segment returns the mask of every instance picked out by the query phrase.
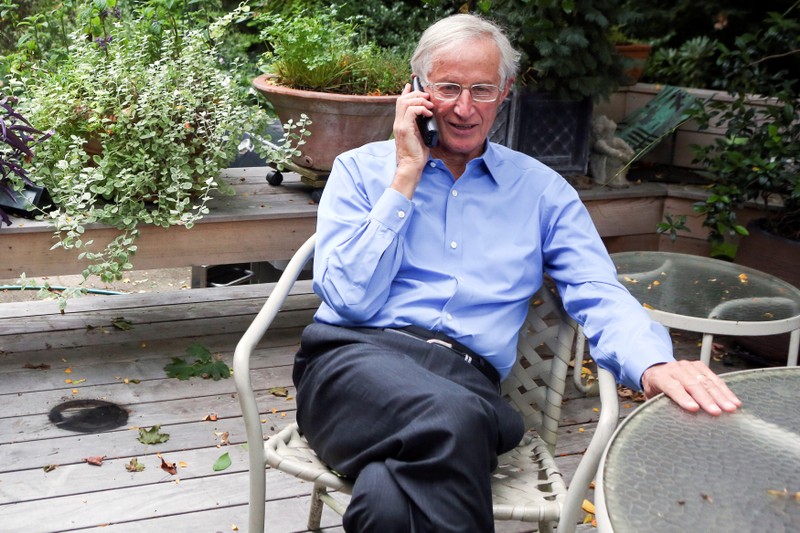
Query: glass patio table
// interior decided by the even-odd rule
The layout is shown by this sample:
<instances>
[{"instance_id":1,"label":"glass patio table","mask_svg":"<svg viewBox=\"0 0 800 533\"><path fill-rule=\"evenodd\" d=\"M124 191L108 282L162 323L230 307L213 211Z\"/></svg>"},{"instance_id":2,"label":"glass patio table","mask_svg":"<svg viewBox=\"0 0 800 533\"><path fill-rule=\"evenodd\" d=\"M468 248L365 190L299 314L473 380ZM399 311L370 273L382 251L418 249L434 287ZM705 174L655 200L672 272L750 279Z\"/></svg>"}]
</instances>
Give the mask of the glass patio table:
<instances>
[{"instance_id":1,"label":"glass patio table","mask_svg":"<svg viewBox=\"0 0 800 533\"><path fill-rule=\"evenodd\" d=\"M667 327L702 333L701 359L707 366L710 360L713 335L730 335L753 336L772 335L790 332L787 366L797 366L800 343L800 289L776 277L754 269L712 258L675 253L646 251L615 253L611 257L616 266L619 280L648 311L652 318Z\"/></svg>"},{"instance_id":2,"label":"glass patio table","mask_svg":"<svg viewBox=\"0 0 800 533\"><path fill-rule=\"evenodd\" d=\"M800 367L779 367L735 372L719 375L743 402L737 412L714 417L705 413L687 413L662 393L642 404L621 423L604 451L597 477L596 503L599 532L636 533L762 531L800 531L800 393Z\"/></svg>"}]
</instances>

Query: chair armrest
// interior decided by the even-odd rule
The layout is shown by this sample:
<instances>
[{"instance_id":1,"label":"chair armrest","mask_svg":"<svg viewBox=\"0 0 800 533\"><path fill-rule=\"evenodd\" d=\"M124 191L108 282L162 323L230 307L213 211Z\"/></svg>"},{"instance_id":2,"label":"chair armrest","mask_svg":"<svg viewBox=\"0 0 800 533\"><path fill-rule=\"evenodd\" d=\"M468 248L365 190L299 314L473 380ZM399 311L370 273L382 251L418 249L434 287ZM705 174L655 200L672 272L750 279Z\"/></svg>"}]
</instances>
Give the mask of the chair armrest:
<instances>
[{"instance_id":1,"label":"chair armrest","mask_svg":"<svg viewBox=\"0 0 800 533\"><path fill-rule=\"evenodd\" d=\"M265 501L265 484L254 485L253 480L258 476L262 477L265 464L263 441L264 437L257 404L251 381L250 370L250 358L254 349L276 317L304 266L313 254L316 236L312 236L301 246L291 259L267 300L236 346L233 360L234 380L242 410L247 436L250 469L251 491L250 501ZM256 493L252 492L256 486Z\"/></svg>"},{"instance_id":2,"label":"chair armrest","mask_svg":"<svg viewBox=\"0 0 800 533\"><path fill-rule=\"evenodd\" d=\"M574 531L577 524L583 498L592 480L596 474L602 454L616 427L619 419L619 403L617 389L617 385L612 373L607 370L598 367L598 377L601 407L598 422L593 436L587 448L569 485L568 492L558 526L559 531Z\"/></svg>"}]
</instances>

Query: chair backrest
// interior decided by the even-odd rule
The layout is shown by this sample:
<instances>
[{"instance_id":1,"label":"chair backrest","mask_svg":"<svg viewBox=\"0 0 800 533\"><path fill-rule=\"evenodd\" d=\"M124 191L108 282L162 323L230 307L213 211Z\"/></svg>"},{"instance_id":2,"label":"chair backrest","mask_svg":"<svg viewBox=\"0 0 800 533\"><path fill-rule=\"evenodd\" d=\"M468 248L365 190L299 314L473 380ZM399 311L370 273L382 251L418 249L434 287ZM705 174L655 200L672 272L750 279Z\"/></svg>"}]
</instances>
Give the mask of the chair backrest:
<instances>
[{"instance_id":1,"label":"chair backrest","mask_svg":"<svg viewBox=\"0 0 800 533\"><path fill-rule=\"evenodd\" d=\"M566 313L558 296L545 286L530 299L528 314L519 334L517 361L507 379L503 382L502 393L522 415L527 429L534 429L550 448L552 453L555 449L563 395L565 391L568 369L573 353L577 325Z\"/></svg>"}]
</instances>

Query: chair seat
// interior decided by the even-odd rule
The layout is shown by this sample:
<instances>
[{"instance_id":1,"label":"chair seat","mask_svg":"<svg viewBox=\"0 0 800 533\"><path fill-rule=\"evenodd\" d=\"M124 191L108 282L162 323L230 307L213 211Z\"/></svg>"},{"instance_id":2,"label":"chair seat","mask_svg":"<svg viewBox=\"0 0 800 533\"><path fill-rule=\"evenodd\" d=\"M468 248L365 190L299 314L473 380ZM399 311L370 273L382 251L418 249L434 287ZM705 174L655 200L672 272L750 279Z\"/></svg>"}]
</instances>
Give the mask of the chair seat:
<instances>
[{"instance_id":1,"label":"chair seat","mask_svg":"<svg viewBox=\"0 0 800 533\"><path fill-rule=\"evenodd\" d=\"M493 474L492 485L495 518L500 520L541 521L557 520L560 512L559 501L566 497L567 488L546 443L538 437L529 435L514 449L499 457L499 465ZM352 481L335 473L319 459L300 432L296 423L292 423L265 441L265 462L272 467L296 477L345 494L352 494Z\"/></svg>"},{"instance_id":2,"label":"chair seat","mask_svg":"<svg viewBox=\"0 0 800 533\"><path fill-rule=\"evenodd\" d=\"M335 473L321 461L300 432L297 423L292 423L267 439L264 444L266 464L276 469L287 473L303 480L322 485L330 489L348 494L352 494L352 481Z\"/></svg>"}]
</instances>

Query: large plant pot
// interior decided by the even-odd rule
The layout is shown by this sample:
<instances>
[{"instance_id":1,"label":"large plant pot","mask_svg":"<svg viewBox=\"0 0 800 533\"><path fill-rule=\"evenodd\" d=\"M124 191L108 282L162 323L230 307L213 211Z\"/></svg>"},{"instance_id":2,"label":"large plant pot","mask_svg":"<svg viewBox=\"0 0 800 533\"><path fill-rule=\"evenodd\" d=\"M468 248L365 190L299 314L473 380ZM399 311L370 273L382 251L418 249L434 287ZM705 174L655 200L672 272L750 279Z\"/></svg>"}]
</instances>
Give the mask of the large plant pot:
<instances>
[{"instance_id":1,"label":"large plant pot","mask_svg":"<svg viewBox=\"0 0 800 533\"><path fill-rule=\"evenodd\" d=\"M369 96L336 94L299 90L271 83L269 75L260 75L252 81L254 87L269 100L282 123L286 123L289 119L297 121L303 113L313 122L308 128L311 134L306 140L306 144L300 147L303 156L295 157L295 164L315 170L326 171L331 169L334 159L341 153L373 141L388 139L391 135L395 112L395 103L398 96Z\"/></svg>"},{"instance_id":2,"label":"large plant pot","mask_svg":"<svg viewBox=\"0 0 800 533\"><path fill-rule=\"evenodd\" d=\"M771 234L763 228L764 219L758 219L748 223L747 228L750 234L742 239L736 255L735 262L773 275L782 279L795 286L800 288L800 242ZM759 337L743 337L739 342L741 346L751 353L785 364L788 351L789 338L788 334Z\"/></svg>"},{"instance_id":3,"label":"large plant pot","mask_svg":"<svg viewBox=\"0 0 800 533\"><path fill-rule=\"evenodd\" d=\"M623 77L620 81L621 85L628 86L636 84L643 75L645 65L651 51L651 45L647 44L617 44L616 51L621 55L629 60L629 65L623 73Z\"/></svg>"}]
</instances>

